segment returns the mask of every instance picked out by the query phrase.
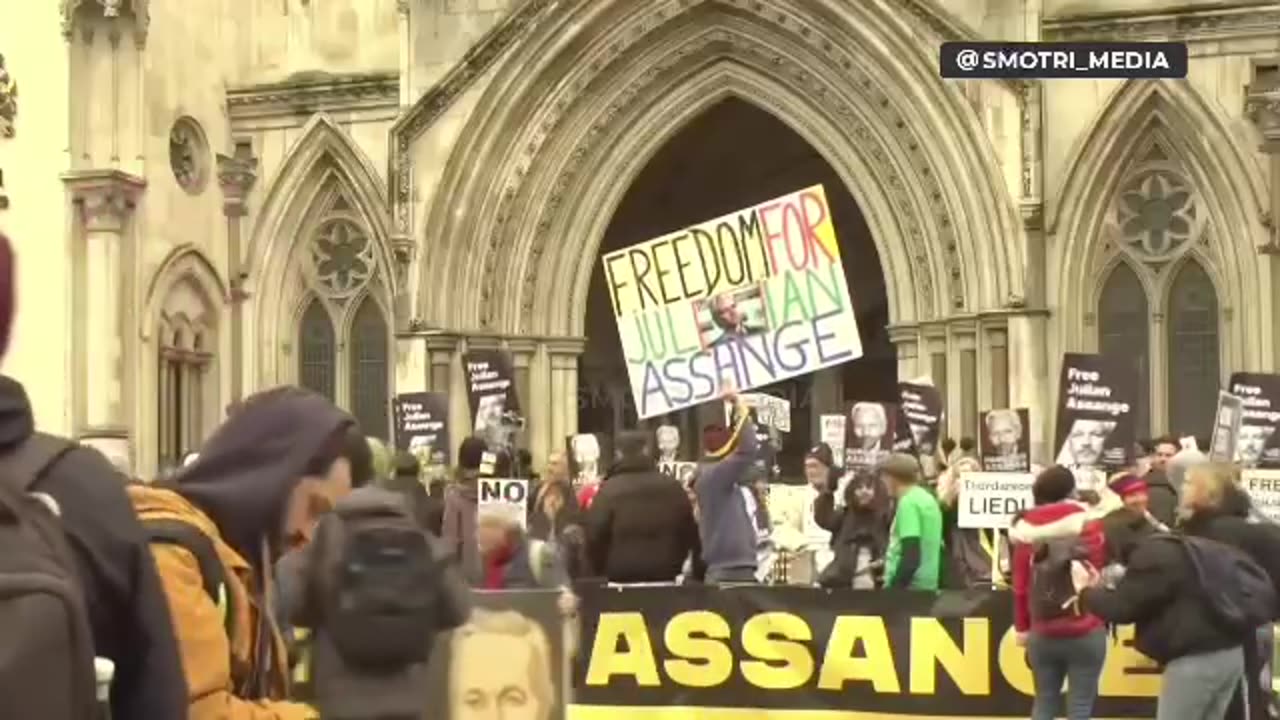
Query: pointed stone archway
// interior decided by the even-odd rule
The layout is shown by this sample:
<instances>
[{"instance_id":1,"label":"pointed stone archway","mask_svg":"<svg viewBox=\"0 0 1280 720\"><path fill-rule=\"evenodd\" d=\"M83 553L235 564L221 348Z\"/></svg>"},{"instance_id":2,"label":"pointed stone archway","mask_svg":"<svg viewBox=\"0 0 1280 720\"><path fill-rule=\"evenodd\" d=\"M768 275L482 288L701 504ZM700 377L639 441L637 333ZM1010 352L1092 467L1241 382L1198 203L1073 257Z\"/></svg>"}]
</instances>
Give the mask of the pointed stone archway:
<instances>
[{"instance_id":1,"label":"pointed stone archway","mask_svg":"<svg viewBox=\"0 0 1280 720\"><path fill-rule=\"evenodd\" d=\"M807 0L671 0L637 3L624 0L567 3L537 16L535 27L501 60L456 143L420 225L429 260L418 267L417 316L430 326L465 335L548 338L571 344L583 333L584 304L600 241L626 189L651 157L688 121L727 96L743 98L784 121L828 160L863 209L887 276L890 319L904 377L962 368L951 361L952 351L966 349L979 358L983 344L974 317L1022 303L1024 272L1024 233L988 139L957 87L938 79L932 38L921 37L917 2ZM527 362L534 375L534 402L576 385L576 377L557 377L568 365L537 349ZM576 425L576 407L559 409L546 441ZM968 324L958 336L947 323L963 316ZM992 394L965 389L968 399Z\"/></svg>"}]
</instances>

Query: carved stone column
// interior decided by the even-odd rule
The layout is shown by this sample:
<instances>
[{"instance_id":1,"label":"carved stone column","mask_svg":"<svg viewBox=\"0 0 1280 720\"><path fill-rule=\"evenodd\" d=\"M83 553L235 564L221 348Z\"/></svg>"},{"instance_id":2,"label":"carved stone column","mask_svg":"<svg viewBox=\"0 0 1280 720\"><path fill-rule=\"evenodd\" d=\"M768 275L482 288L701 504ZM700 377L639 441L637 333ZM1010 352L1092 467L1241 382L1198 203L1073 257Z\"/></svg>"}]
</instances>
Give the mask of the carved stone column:
<instances>
[{"instance_id":1,"label":"carved stone column","mask_svg":"<svg viewBox=\"0 0 1280 720\"><path fill-rule=\"evenodd\" d=\"M133 384L123 369L132 367L134 333L126 331L127 308L135 306L134 261L131 221L138 198L145 186L145 180L116 170L95 170L70 173L62 177L78 216L75 238L83 245L72 252L80 267L74 287L75 331L74 354L76 361L73 401L77 434L112 458L132 458L128 418L132 418Z\"/></svg>"},{"instance_id":2,"label":"carved stone column","mask_svg":"<svg viewBox=\"0 0 1280 720\"><path fill-rule=\"evenodd\" d=\"M578 362L586 343L585 338L553 338L546 341L547 360L549 368L548 389L548 403L550 410L550 431L548 442L554 447L561 447L565 437L576 433L578 428Z\"/></svg>"},{"instance_id":3,"label":"carved stone column","mask_svg":"<svg viewBox=\"0 0 1280 720\"><path fill-rule=\"evenodd\" d=\"M399 42L400 73L399 74L400 84L399 103L402 108L406 108L413 104L414 96L412 89L412 71L414 64L410 0L396 0Z\"/></svg>"},{"instance_id":4,"label":"carved stone column","mask_svg":"<svg viewBox=\"0 0 1280 720\"><path fill-rule=\"evenodd\" d=\"M426 388L432 392L450 392L450 369L458 351L459 339L457 335L441 334L432 334L424 337L427 356L427 365Z\"/></svg>"},{"instance_id":5,"label":"carved stone column","mask_svg":"<svg viewBox=\"0 0 1280 720\"><path fill-rule=\"evenodd\" d=\"M1270 205L1264 221L1269 231L1268 241L1259 249L1265 253L1273 254L1280 253L1280 59L1255 63L1253 81L1246 87L1245 112L1261 133L1263 140L1258 149L1267 156L1270 179Z\"/></svg>"},{"instance_id":6,"label":"carved stone column","mask_svg":"<svg viewBox=\"0 0 1280 720\"><path fill-rule=\"evenodd\" d=\"M223 209L227 222L227 276L230 296L224 300L231 303L230 314L231 376L230 399L233 404L243 397L244 355L243 330L243 305L247 297L244 287L246 277L242 267L242 238L244 219L248 213L247 198L257 179L258 159L253 156L252 143L249 138L237 138L232 156L217 154L217 176L224 198Z\"/></svg>"}]
</instances>

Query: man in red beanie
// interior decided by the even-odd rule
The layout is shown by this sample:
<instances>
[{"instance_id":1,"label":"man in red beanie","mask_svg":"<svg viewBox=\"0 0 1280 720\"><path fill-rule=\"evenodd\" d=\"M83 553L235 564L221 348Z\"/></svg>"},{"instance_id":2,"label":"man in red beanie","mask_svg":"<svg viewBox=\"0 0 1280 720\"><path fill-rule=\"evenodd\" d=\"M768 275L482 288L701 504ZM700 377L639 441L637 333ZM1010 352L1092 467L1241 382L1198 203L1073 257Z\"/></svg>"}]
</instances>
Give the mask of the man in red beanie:
<instances>
[{"instance_id":1,"label":"man in red beanie","mask_svg":"<svg viewBox=\"0 0 1280 720\"><path fill-rule=\"evenodd\" d=\"M702 558L707 568L705 577L708 583L756 583L758 537L755 522L748 511L744 493L752 479L751 469L756 459L757 441L753 428L748 427L749 413L734 391L727 390L724 397L737 405L737 419L732 429L721 426L710 426L704 430L703 437L706 454L700 465L694 487L699 511Z\"/></svg>"},{"instance_id":2,"label":"man in red beanie","mask_svg":"<svg viewBox=\"0 0 1280 720\"><path fill-rule=\"evenodd\" d=\"M1117 495L1128 509L1142 516L1147 517L1156 529L1164 532L1168 532L1169 527L1149 511L1149 495L1147 482L1143 478L1131 473L1124 473L1112 479L1108 488Z\"/></svg>"},{"instance_id":3,"label":"man in red beanie","mask_svg":"<svg viewBox=\"0 0 1280 720\"><path fill-rule=\"evenodd\" d=\"M23 479L9 473L22 452L30 459L38 456L36 478L32 489L54 499L70 547L88 612L95 654L115 662L115 674L110 690L111 717L117 720L155 720L187 717L187 687L167 605L143 531L125 492L125 480L97 450L36 432L31 405L23 386L12 378L0 374L0 482L17 482ZM16 274L14 252L7 238L0 234L0 358L8 345L14 318ZM23 670L0 661L0 685L7 674ZM34 687L32 693L46 692Z\"/></svg>"}]
</instances>

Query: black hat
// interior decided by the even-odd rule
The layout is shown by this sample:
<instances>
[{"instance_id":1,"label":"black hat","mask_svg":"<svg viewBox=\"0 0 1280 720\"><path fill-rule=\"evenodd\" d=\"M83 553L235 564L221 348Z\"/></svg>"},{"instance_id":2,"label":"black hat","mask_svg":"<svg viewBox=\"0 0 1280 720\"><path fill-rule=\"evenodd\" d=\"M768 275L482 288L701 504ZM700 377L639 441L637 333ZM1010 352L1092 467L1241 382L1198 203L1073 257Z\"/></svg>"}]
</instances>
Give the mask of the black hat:
<instances>
[{"instance_id":1,"label":"black hat","mask_svg":"<svg viewBox=\"0 0 1280 720\"><path fill-rule=\"evenodd\" d=\"M821 442L809 449L805 457L806 460L811 458L816 460L827 468L834 467L834 459L833 452L829 445L824 442Z\"/></svg>"},{"instance_id":2,"label":"black hat","mask_svg":"<svg viewBox=\"0 0 1280 720\"><path fill-rule=\"evenodd\" d=\"M475 436L464 439L458 449L458 467L463 470L478 470L481 466L484 454L487 450L487 446L484 440Z\"/></svg>"}]
</instances>

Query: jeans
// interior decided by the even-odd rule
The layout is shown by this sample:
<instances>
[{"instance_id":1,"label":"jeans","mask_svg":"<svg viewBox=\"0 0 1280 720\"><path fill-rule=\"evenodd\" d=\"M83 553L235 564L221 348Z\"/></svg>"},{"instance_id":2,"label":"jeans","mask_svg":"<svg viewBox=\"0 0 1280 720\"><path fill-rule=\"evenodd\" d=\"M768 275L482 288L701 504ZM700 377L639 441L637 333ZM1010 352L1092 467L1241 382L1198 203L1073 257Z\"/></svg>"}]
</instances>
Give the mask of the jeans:
<instances>
[{"instance_id":1,"label":"jeans","mask_svg":"<svg viewBox=\"0 0 1280 720\"><path fill-rule=\"evenodd\" d=\"M1055 637L1030 633L1027 644L1027 657L1033 676L1035 691L1032 720L1053 720L1064 716L1069 720L1090 720L1098 693L1098 684L1107 653L1107 635L1105 629L1100 628L1085 635L1074 637ZM1064 678L1068 683L1065 709L1061 691Z\"/></svg>"},{"instance_id":2,"label":"jeans","mask_svg":"<svg viewBox=\"0 0 1280 720\"><path fill-rule=\"evenodd\" d=\"M1244 680L1244 662L1242 648L1237 647L1225 650L1181 657L1166 664L1162 677L1162 688L1159 698L1156 720L1218 720L1223 717L1234 694Z\"/></svg>"}]
</instances>

